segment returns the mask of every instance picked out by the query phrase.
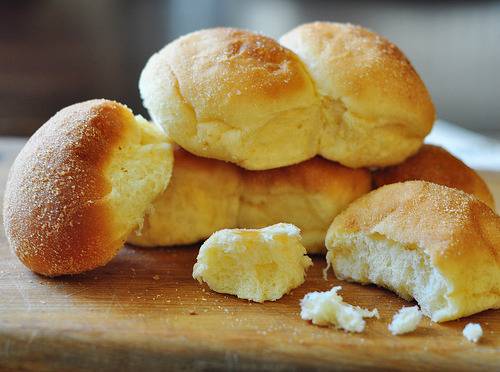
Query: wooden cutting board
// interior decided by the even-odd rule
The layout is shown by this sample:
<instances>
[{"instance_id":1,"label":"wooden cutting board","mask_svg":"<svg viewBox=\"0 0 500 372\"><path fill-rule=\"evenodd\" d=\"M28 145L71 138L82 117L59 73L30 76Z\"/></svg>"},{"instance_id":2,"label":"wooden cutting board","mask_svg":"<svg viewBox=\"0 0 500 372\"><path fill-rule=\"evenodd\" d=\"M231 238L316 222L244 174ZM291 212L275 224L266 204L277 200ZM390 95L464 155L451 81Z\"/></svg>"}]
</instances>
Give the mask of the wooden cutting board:
<instances>
[{"instance_id":1,"label":"wooden cutting board","mask_svg":"<svg viewBox=\"0 0 500 372\"><path fill-rule=\"evenodd\" d=\"M106 267L78 276L49 279L35 275L26 269L9 250L2 226L0 226L0 370L14 369L44 371L60 370L131 371L171 370L175 368L193 370L243 369L274 370L332 369L353 370L363 368L387 370L500 370L500 311L487 311L458 321L436 324L424 319L416 332L402 336L391 336L386 328L394 313L403 305L411 305L390 292L379 288L346 283L335 279L330 274L328 282L322 279L321 271L325 265L324 259L317 256L304 284L279 301L259 304L212 292L192 279L191 274L198 247L166 249L140 249L127 247ZM381 320L368 320L365 332L361 334L348 334L334 329L317 327L299 319L299 301L308 291L329 289L334 285L343 285L341 293L348 302L368 308L379 308ZM2 197L8 167L23 142L0 139L0 192ZM469 322L480 322L486 334L478 345L467 342L462 335L462 328ZM496 174L486 174L496 194L496 200L500 200L500 177Z\"/></svg>"}]
</instances>

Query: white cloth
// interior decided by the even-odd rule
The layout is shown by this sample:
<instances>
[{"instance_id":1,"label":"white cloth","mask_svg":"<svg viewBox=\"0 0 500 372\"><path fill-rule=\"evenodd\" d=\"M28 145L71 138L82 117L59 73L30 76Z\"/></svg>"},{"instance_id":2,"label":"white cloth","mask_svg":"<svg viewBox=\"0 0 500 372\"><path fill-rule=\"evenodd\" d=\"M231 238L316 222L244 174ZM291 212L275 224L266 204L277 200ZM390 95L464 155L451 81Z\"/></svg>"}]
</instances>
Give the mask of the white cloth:
<instances>
[{"instance_id":1,"label":"white cloth","mask_svg":"<svg viewBox=\"0 0 500 372\"><path fill-rule=\"evenodd\" d=\"M449 123L439 119L435 124L433 129L425 141L427 143L438 145L446 149L466 163L469 166L477 170L496 171L500 171L500 141L485 136Z\"/></svg>"}]
</instances>

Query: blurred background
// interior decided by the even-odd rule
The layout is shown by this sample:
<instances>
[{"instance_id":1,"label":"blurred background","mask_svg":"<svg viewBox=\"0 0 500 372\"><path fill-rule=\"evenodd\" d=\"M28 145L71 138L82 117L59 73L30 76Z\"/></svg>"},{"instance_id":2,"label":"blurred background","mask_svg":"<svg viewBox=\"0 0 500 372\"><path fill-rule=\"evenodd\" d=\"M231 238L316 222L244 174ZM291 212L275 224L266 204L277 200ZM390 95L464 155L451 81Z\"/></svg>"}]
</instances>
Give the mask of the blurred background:
<instances>
[{"instance_id":1,"label":"blurred background","mask_svg":"<svg viewBox=\"0 0 500 372\"><path fill-rule=\"evenodd\" d=\"M139 74L150 55L178 36L198 29L216 26L233 26L247 28L275 37L302 23L317 20L349 22L369 27L392 40L406 53L429 88L441 118L485 134L498 132L500 128L500 1L331 1L265 0L244 1L218 0L153 0L149 1L109 0L92 1L80 0L38 0L26 1L1 0L0 5L0 135L30 135L58 110L72 103L93 98L112 98L127 104L137 113L147 115L141 104L137 86Z\"/></svg>"}]
</instances>

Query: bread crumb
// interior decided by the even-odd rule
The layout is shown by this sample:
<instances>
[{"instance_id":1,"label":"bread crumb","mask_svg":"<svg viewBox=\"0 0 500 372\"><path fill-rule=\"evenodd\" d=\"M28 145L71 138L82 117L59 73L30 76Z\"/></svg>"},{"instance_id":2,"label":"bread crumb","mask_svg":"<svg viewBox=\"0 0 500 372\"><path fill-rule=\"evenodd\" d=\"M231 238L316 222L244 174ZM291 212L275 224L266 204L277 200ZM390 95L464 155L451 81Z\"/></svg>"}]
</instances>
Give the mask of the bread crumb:
<instances>
[{"instance_id":1,"label":"bread crumb","mask_svg":"<svg viewBox=\"0 0 500 372\"><path fill-rule=\"evenodd\" d=\"M483 331L481 325L477 323L469 323L464 327L463 332L463 336L470 342L478 343L479 339L483 336Z\"/></svg>"},{"instance_id":2,"label":"bread crumb","mask_svg":"<svg viewBox=\"0 0 500 372\"><path fill-rule=\"evenodd\" d=\"M160 276L158 275L153 275L152 279L153 277L153 280L157 280L156 281L160 279Z\"/></svg>"},{"instance_id":3,"label":"bread crumb","mask_svg":"<svg viewBox=\"0 0 500 372\"><path fill-rule=\"evenodd\" d=\"M412 332L416 329L422 318L422 314L417 305L412 307L403 307L394 315L391 323L388 327L389 331L394 335L398 335L407 333Z\"/></svg>"},{"instance_id":4,"label":"bread crumb","mask_svg":"<svg viewBox=\"0 0 500 372\"><path fill-rule=\"evenodd\" d=\"M343 302L343 298L336 293L341 289L341 286L335 286L330 291L322 292L312 292L307 294L300 302L301 308L301 318L305 320L311 320L313 324L322 326L333 325L337 328L350 332L363 332L365 327L365 322L362 318L374 317L379 318L379 314L377 308L371 311Z\"/></svg>"}]
</instances>

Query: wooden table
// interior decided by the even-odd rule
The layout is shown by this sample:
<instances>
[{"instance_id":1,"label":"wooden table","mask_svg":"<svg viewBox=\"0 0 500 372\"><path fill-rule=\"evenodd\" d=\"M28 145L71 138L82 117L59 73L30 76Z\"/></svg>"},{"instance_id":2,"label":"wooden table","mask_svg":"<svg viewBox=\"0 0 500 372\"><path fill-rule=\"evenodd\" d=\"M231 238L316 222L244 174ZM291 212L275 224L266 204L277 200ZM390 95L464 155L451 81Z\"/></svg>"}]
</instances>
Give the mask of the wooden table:
<instances>
[{"instance_id":1,"label":"wooden table","mask_svg":"<svg viewBox=\"0 0 500 372\"><path fill-rule=\"evenodd\" d=\"M49 279L35 275L25 268L9 250L3 230L0 225L0 370L14 369L44 371L61 370L95 370L145 371L178 369L201 370L233 369L272 370L337 369L350 370L365 368L387 370L500 370L500 311L487 311L458 321L436 324L425 319L415 333L397 337L389 335L387 325L395 311L408 303L388 291L374 287L345 283L329 277L328 282L320 278L325 259L317 257L304 285L277 302L258 304L211 292L192 279L191 272L197 251L196 247L165 249L142 249L126 248L106 267L78 276ZM347 302L369 308L378 307L381 320L368 320L365 332L361 334L348 334L334 329L316 327L299 318L299 301L308 291L329 289L334 285L343 285L342 294ZM0 139L0 196L3 192L8 167L24 141L11 139ZM485 332L484 338L477 345L466 342L461 330L469 322L480 322ZM497 173L485 174L496 196L500 202L500 178Z\"/></svg>"}]
</instances>

